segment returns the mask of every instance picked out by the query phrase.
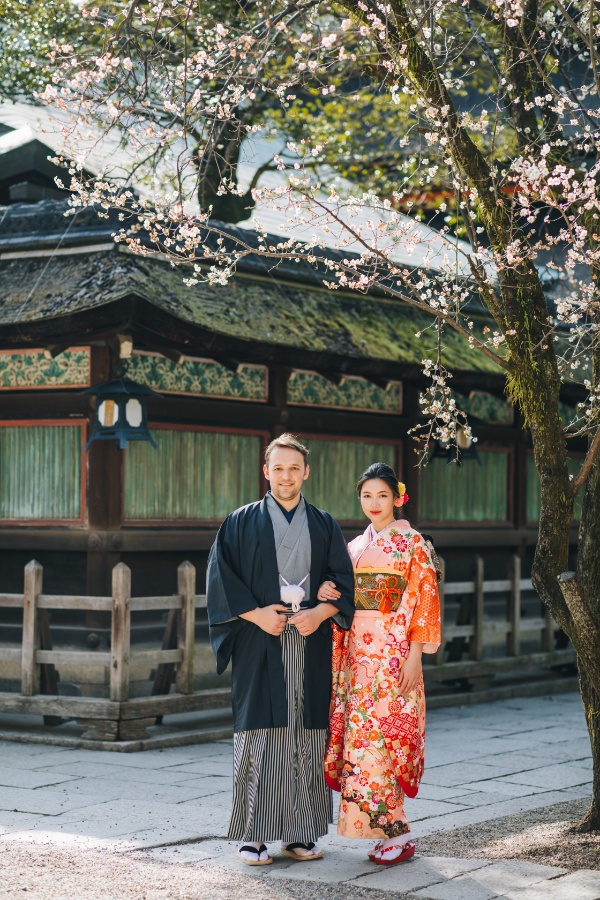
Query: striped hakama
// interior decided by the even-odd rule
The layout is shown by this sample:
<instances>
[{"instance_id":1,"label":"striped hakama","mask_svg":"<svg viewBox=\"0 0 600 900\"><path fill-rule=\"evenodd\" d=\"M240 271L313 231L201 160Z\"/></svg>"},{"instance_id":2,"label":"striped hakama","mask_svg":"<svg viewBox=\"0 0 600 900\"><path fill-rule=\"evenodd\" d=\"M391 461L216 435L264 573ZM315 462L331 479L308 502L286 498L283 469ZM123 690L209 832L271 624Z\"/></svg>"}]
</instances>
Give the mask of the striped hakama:
<instances>
[{"instance_id":1,"label":"striped hakama","mask_svg":"<svg viewBox=\"0 0 600 900\"><path fill-rule=\"evenodd\" d=\"M287 692L288 727L250 730L236 733L234 737L234 774L233 805L227 838L238 841L281 841L285 843L314 841L327 833L332 817L332 797L324 778L325 729L305 729L303 724L304 638L295 627L288 624L280 637Z\"/></svg>"}]
</instances>

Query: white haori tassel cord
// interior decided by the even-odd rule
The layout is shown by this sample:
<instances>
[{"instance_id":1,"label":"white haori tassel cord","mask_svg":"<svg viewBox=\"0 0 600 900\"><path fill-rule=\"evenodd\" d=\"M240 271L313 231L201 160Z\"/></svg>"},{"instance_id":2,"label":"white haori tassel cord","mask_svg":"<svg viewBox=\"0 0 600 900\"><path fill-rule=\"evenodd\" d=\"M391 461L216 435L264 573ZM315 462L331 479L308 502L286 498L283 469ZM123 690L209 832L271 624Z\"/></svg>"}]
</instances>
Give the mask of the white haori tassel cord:
<instances>
[{"instance_id":1,"label":"white haori tassel cord","mask_svg":"<svg viewBox=\"0 0 600 900\"><path fill-rule=\"evenodd\" d=\"M281 602L291 607L293 612L296 613L300 610L301 603L305 596L305 591L301 585L308 579L310 572L305 576L299 584L290 584L280 572L280 576L284 584L280 589Z\"/></svg>"}]
</instances>

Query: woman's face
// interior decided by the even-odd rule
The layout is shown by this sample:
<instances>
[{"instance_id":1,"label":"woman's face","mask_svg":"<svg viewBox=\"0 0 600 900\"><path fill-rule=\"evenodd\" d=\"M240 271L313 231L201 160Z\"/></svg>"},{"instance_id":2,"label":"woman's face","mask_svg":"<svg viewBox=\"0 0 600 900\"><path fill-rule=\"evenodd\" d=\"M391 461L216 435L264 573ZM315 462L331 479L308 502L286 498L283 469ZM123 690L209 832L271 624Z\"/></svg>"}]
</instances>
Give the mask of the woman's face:
<instances>
[{"instance_id":1,"label":"woman's face","mask_svg":"<svg viewBox=\"0 0 600 900\"><path fill-rule=\"evenodd\" d=\"M394 508L402 505L399 497L395 497L389 486L381 479L370 479L363 484L360 494L361 505L364 513L378 531L394 521Z\"/></svg>"}]
</instances>

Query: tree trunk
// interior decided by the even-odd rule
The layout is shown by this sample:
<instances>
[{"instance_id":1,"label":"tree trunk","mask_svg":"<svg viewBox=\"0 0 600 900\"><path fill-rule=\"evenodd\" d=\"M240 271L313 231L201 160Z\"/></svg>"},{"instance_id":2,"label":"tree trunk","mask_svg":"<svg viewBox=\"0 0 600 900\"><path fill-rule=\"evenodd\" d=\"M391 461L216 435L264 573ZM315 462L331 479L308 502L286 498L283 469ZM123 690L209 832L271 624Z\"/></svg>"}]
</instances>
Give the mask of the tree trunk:
<instances>
[{"instance_id":1,"label":"tree trunk","mask_svg":"<svg viewBox=\"0 0 600 900\"><path fill-rule=\"evenodd\" d=\"M536 383L527 384L527 377L521 374L519 387L527 385L527 391L521 405L529 421L533 440L535 462L540 479L540 512L537 542L532 569L532 581L535 588L551 612L555 620L573 641L573 619L557 579L569 566L569 536L572 519L573 501L568 494L569 487L567 456L562 427L558 414L558 390L553 397L549 390L543 391L543 384L538 385L536 393L546 405L549 414L544 416L540 407L533 398Z\"/></svg>"},{"instance_id":2,"label":"tree trunk","mask_svg":"<svg viewBox=\"0 0 600 900\"><path fill-rule=\"evenodd\" d=\"M244 136L238 122L223 122L219 135L214 140L214 146L207 147L199 157L199 174L198 197L201 210L206 211L212 206L211 218L232 224L247 220L251 217L255 204L250 190L240 196L229 192L219 193L220 184L224 179L232 183L237 187L237 169L239 161L241 142Z\"/></svg>"},{"instance_id":3,"label":"tree trunk","mask_svg":"<svg viewBox=\"0 0 600 900\"><path fill-rule=\"evenodd\" d=\"M592 796L590 806L583 820L573 828L573 831L582 832L600 831L600 698L594 689L585 669L579 659L578 661L579 679L581 695L590 739L594 773L592 791Z\"/></svg>"},{"instance_id":4,"label":"tree trunk","mask_svg":"<svg viewBox=\"0 0 600 900\"><path fill-rule=\"evenodd\" d=\"M532 571L533 584L563 630L569 635L581 661L582 687L595 767L594 799L600 790L600 545L600 471L597 464L589 480L581 527L577 574L561 585L557 579L568 568L569 544L573 504L568 469L567 447L558 408L562 380L552 339L546 334L549 310L539 277L526 253L523 261L514 266L499 267L500 298L486 297L486 305L505 336L511 369L508 386L512 399L519 402L532 436L536 467L540 477L541 495L539 534ZM387 53L405 70L420 97L444 117L444 129L455 170L477 197L479 217L486 230L492 248L501 256L513 241L527 243L514 208L500 192L487 158L464 126L438 70L436 60L429 56L404 0L390 0L386 27ZM523 117L522 102L533 95L537 78L531 59L525 61L516 30L510 32L519 44L506 57L521 102L512 106L516 128L526 126L527 142L536 138ZM342 6L370 27L367 6L354 0L342 0ZM536 2L528 3L523 45L537 20ZM587 821L590 828L600 827L599 809L594 801ZM596 359L594 387L600 384L600 360ZM538 132L537 117L530 118Z\"/></svg>"},{"instance_id":5,"label":"tree trunk","mask_svg":"<svg viewBox=\"0 0 600 900\"><path fill-rule=\"evenodd\" d=\"M252 215L255 204L252 195L248 192L241 196L239 196L229 193L221 195L214 194L212 200L208 191L204 191L204 201L207 206L212 204L212 213L211 218L225 223L234 224L248 220Z\"/></svg>"},{"instance_id":6,"label":"tree trunk","mask_svg":"<svg viewBox=\"0 0 600 900\"><path fill-rule=\"evenodd\" d=\"M597 458L591 469L585 485L579 534L577 564L577 582L584 609L597 629L600 622L600 555L598 551L600 544L600 463ZM579 676L581 693L591 744L594 772L592 800L588 813L577 829L583 831L600 830L600 693L597 688L600 681L600 643L590 635L586 635L592 643L585 662L579 661ZM600 360L596 352L593 359L595 385L600 382Z\"/></svg>"}]
</instances>

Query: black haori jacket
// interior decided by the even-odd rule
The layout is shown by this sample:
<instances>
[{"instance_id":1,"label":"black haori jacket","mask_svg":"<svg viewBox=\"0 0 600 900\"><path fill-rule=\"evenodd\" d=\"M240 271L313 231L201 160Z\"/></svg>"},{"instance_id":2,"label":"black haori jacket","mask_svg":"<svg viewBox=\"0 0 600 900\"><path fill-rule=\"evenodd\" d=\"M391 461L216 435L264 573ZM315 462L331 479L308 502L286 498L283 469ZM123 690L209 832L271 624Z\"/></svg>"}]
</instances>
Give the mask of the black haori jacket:
<instances>
[{"instance_id":1,"label":"black haori jacket","mask_svg":"<svg viewBox=\"0 0 600 900\"><path fill-rule=\"evenodd\" d=\"M280 603L280 588L273 527L264 498L231 513L221 526L209 556L207 579L207 598L210 639L217 662L217 672L221 675L232 660L232 701L235 732L287 726L287 704L280 638L267 633L254 624L238 616L257 607ZM306 510L311 541L311 569L309 606L316 606L318 588L324 580L334 581L342 596L334 604L340 610L334 619L344 630L350 627L354 612L354 579L353 568L341 530L329 514L306 502ZM331 684L332 635L330 620L325 620L314 633L306 638L304 662L304 726L311 729L327 729Z\"/></svg>"}]
</instances>

